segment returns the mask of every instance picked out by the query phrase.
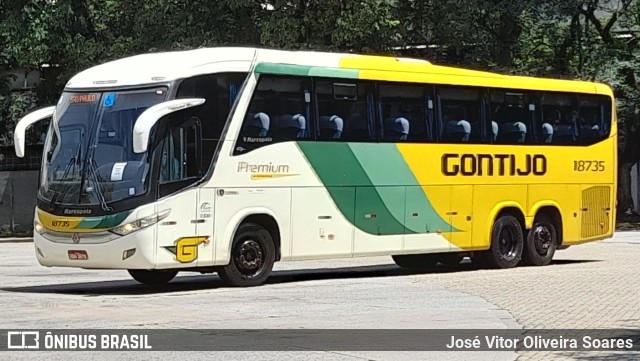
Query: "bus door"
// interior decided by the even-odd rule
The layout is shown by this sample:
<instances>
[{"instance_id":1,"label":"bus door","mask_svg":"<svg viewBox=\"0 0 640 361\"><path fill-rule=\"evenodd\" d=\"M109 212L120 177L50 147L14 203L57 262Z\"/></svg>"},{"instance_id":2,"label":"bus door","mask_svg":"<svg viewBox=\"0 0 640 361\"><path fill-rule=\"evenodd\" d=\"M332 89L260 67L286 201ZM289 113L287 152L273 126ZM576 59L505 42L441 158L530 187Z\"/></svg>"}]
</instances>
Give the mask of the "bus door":
<instances>
[{"instance_id":1,"label":"bus door","mask_svg":"<svg viewBox=\"0 0 640 361\"><path fill-rule=\"evenodd\" d=\"M169 121L160 146L158 181L159 210L170 209L168 217L159 223L157 236L159 253L158 264L164 264L172 260L179 263L192 266L197 266L213 259L213 252L209 240L213 225L212 218L213 203L200 202L201 192L206 193L201 195L213 200L213 196L198 188L194 187L187 188L202 178L200 122L197 118L192 117L187 119L178 119Z\"/></svg>"}]
</instances>

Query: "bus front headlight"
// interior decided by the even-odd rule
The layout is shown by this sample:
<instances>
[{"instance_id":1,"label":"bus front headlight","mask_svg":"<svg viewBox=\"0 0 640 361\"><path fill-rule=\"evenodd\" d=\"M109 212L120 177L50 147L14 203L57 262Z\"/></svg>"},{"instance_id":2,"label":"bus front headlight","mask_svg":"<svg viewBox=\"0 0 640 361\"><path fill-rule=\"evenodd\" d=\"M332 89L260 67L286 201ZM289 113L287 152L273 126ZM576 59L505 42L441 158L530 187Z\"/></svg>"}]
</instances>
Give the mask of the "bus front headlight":
<instances>
[{"instance_id":1,"label":"bus front headlight","mask_svg":"<svg viewBox=\"0 0 640 361\"><path fill-rule=\"evenodd\" d=\"M137 220L114 228L110 230L110 232L123 236L142 229L146 228L155 224L169 215L170 210L166 210L151 216L143 218Z\"/></svg>"},{"instance_id":2,"label":"bus front headlight","mask_svg":"<svg viewBox=\"0 0 640 361\"><path fill-rule=\"evenodd\" d=\"M46 228L39 222L38 221L34 221L34 231L41 235L45 233L46 232Z\"/></svg>"}]
</instances>

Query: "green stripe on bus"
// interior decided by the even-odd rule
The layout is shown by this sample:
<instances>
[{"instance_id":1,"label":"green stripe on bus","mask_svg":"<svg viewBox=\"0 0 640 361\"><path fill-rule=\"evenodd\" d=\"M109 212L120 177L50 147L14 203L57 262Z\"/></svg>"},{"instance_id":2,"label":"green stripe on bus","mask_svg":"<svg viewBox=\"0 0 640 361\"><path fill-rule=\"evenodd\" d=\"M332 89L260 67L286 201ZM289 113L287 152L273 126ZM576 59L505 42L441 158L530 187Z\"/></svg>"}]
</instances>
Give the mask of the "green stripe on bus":
<instances>
[{"instance_id":1,"label":"green stripe on bus","mask_svg":"<svg viewBox=\"0 0 640 361\"><path fill-rule=\"evenodd\" d=\"M327 77L342 78L357 79L359 75L359 70L337 68L315 67L296 65L272 63L261 63L257 65L256 64L255 73L278 74L301 76L308 76Z\"/></svg>"},{"instance_id":2,"label":"green stripe on bus","mask_svg":"<svg viewBox=\"0 0 640 361\"><path fill-rule=\"evenodd\" d=\"M268 63L261 63L256 65L255 72L257 73L280 74L307 76L309 72L310 68L309 66L293 65L286 64Z\"/></svg>"},{"instance_id":3,"label":"green stripe on bus","mask_svg":"<svg viewBox=\"0 0 640 361\"><path fill-rule=\"evenodd\" d=\"M330 68L314 67L310 69L308 76L324 77L343 78L354 79L359 79L359 70L348 69L334 68Z\"/></svg>"},{"instance_id":4,"label":"green stripe on bus","mask_svg":"<svg viewBox=\"0 0 640 361\"><path fill-rule=\"evenodd\" d=\"M74 228L81 229L90 229L97 228L98 225L102 222L103 218L104 217L86 217Z\"/></svg>"},{"instance_id":5,"label":"green stripe on bus","mask_svg":"<svg viewBox=\"0 0 640 361\"><path fill-rule=\"evenodd\" d=\"M402 234L406 232L402 219L397 219L387 206L379 193L394 192L388 189L382 190L374 186L347 143L332 143L298 142L300 148L331 196L336 205L344 216L359 229L366 233L383 235L396 234ZM344 188L350 188L355 190L355 197L351 196L352 192L346 192ZM389 202L394 207L398 207L399 202Z\"/></svg>"},{"instance_id":6,"label":"green stripe on bus","mask_svg":"<svg viewBox=\"0 0 640 361\"><path fill-rule=\"evenodd\" d=\"M298 142L298 145L344 216L359 229L370 234L392 234L433 232L438 229L457 231L441 217L433 207L423 189L411 171L395 144L331 143Z\"/></svg>"},{"instance_id":7,"label":"green stripe on bus","mask_svg":"<svg viewBox=\"0 0 640 361\"><path fill-rule=\"evenodd\" d=\"M415 232L422 233L429 229L444 229L449 230L451 226L436 212L413 173L395 144L391 143L384 144L356 143L349 143L350 148L370 180L374 185L395 188L394 186L402 187L403 194L400 203L398 199L399 193L390 191L384 192L378 192L387 207L396 219L401 220L407 229L407 233Z\"/></svg>"},{"instance_id":8,"label":"green stripe on bus","mask_svg":"<svg viewBox=\"0 0 640 361\"><path fill-rule=\"evenodd\" d=\"M408 167L403 168L404 160L402 156L397 150L394 144L378 144L356 143L349 143L349 147L369 179L372 184L376 186L376 190L383 203L395 218L404 224L405 214L405 186L410 185L416 185L417 183L411 172L407 173Z\"/></svg>"},{"instance_id":9,"label":"green stripe on bus","mask_svg":"<svg viewBox=\"0 0 640 361\"><path fill-rule=\"evenodd\" d=\"M84 218L78 225L76 229L101 229L112 228L119 225L123 220L127 218L132 211L126 211L115 214L105 216L89 217Z\"/></svg>"}]
</instances>

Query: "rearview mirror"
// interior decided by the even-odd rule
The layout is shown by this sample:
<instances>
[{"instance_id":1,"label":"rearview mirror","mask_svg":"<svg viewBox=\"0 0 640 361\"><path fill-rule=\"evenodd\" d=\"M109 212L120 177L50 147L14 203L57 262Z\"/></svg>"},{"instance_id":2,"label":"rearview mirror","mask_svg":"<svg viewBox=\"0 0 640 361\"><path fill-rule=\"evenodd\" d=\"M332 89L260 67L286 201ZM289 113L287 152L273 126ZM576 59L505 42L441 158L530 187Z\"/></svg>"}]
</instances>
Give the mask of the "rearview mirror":
<instances>
[{"instance_id":1,"label":"rearview mirror","mask_svg":"<svg viewBox=\"0 0 640 361\"><path fill-rule=\"evenodd\" d=\"M196 98L192 98L190 99L177 99L164 102L153 106L149 108L140 115L136 121L133 130L133 151L136 153L143 153L147 151L149 140L149 136L152 128L162 117L175 112L200 105L204 103L206 99Z\"/></svg>"},{"instance_id":2,"label":"rearview mirror","mask_svg":"<svg viewBox=\"0 0 640 361\"><path fill-rule=\"evenodd\" d=\"M55 106L51 106L41 109L37 110L26 115L18 122L14 131L14 146L16 155L20 158L24 157L25 147L25 136L27 128L33 124L47 118L52 117L56 107Z\"/></svg>"}]
</instances>

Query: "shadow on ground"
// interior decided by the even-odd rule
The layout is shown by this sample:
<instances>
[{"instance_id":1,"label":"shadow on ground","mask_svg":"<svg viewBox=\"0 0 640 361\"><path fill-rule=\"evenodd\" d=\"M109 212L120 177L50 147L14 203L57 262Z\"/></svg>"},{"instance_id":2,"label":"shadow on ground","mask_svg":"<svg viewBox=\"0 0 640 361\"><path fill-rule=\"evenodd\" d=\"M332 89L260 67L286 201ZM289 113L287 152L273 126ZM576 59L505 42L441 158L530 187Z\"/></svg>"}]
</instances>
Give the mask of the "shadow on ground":
<instances>
[{"instance_id":1,"label":"shadow on ground","mask_svg":"<svg viewBox=\"0 0 640 361\"><path fill-rule=\"evenodd\" d=\"M193 276L179 276L167 285L157 286L143 285L131 280L66 283L59 283L44 285L0 288L0 291L28 293L50 293L91 296L116 295L137 295L180 292L207 289L214 289L227 287L217 275L206 274ZM468 260L464 260L461 264L454 266L440 266L423 270L413 270L400 268L394 264L384 265L332 268L289 270L274 271L271 277L267 280L266 285L320 280L359 279L383 277L397 277L426 274L443 274L461 272L507 272L511 270L481 270L476 267ZM599 260L555 260L549 267L561 267L567 265L594 262L599 262Z\"/></svg>"}]
</instances>

